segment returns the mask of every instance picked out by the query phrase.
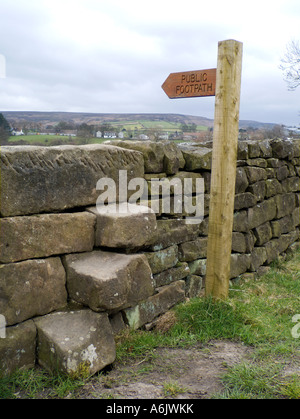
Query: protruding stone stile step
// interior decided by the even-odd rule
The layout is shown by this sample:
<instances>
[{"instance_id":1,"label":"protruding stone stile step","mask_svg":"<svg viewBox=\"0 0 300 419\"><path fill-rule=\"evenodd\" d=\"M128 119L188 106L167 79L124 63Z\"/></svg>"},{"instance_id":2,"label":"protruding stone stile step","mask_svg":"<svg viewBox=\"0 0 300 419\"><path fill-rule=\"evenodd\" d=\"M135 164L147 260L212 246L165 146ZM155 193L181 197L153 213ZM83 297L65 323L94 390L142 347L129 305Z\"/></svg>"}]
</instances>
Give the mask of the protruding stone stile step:
<instances>
[{"instance_id":1,"label":"protruding stone stile step","mask_svg":"<svg viewBox=\"0 0 300 419\"><path fill-rule=\"evenodd\" d=\"M97 216L95 239L95 245L98 247L121 248L126 249L138 249L153 244L156 238L157 230L157 224L155 212L147 207L142 205L130 204L126 202L116 205L112 204L104 206L92 207L87 209Z\"/></svg>"},{"instance_id":2,"label":"protruding stone stile step","mask_svg":"<svg viewBox=\"0 0 300 419\"><path fill-rule=\"evenodd\" d=\"M35 319L38 335L38 361L41 366L48 370L70 374L82 371L92 375L114 362L116 354L115 343L112 328L106 313L96 313L88 309L65 312L57 312Z\"/></svg>"},{"instance_id":3,"label":"protruding stone stile step","mask_svg":"<svg viewBox=\"0 0 300 419\"><path fill-rule=\"evenodd\" d=\"M136 254L128 255L119 253L96 250L87 253L68 255L64 257L64 263L67 274L67 286L69 295L71 299L77 302L90 307L94 311L101 311L116 312L122 309L133 306L152 295L154 291L152 273L146 256L142 254Z\"/></svg>"}]
</instances>

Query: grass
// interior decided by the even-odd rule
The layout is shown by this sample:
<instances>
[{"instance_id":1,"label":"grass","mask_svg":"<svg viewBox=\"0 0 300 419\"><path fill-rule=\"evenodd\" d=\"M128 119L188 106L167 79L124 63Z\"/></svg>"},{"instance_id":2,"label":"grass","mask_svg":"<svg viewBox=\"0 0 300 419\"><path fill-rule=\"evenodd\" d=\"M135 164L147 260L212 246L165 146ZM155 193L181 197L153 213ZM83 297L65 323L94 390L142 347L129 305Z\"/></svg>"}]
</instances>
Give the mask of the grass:
<instances>
[{"instance_id":1,"label":"grass","mask_svg":"<svg viewBox=\"0 0 300 419\"><path fill-rule=\"evenodd\" d=\"M94 137L87 139L82 139L78 137L73 137L69 138L68 136L34 135L25 135L27 136L17 137L13 136L9 138L9 142L16 142L21 141L28 145L37 145L50 146L57 145L76 144L78 145L83 144L87 144L102 143L108 139Z\"/></svg>"},{"instance_id":2,"label":"grass","mask_svg":"<svg viewBox=\"0 0 300 419\"><path fill-rule=\"evenodd\" d=\"M297 324L293 323L293 317L300 312L300 250L298 250L289 261L274 263L269 272L264 276L254 280L244 281L231 285L229 298L225 301L214 301L208 298L195 298L186 303L180 304L173 309L176 321L169 331L164 333L157 331L127 331L117 339L117 362L125 362L133 358L147 360L156 357L155 348L160 347L190 347L196 344L205 344L214 339L227 339L241 342L253 348L252 357L249 361L228 368L222 379L225 391L214 398L246 398L250 399L261 398L300 398L300 376L296 370L287 376L282 372L286 365L296 366L300 364L300 338L293 337L292 330ZM86 377L69 378L58 375L50 375L38 369L17 373L10 377L0 380L0 398L36 398L42 394L47 398L76 397L76 393L86 382ZM182 389L176 387L175 383L164 383L165 393L170 392L180 393Z\"/></svg>"}]
</instances>

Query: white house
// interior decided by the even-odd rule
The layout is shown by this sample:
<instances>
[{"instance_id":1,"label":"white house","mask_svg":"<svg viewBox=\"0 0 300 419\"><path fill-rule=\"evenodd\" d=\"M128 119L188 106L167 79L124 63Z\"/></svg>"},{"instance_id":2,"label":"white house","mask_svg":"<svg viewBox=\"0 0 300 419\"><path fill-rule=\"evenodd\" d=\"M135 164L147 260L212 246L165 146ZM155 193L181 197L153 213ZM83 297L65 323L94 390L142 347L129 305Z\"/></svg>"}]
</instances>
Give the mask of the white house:
<instances>
[{"instance_id":1,"label":"white house","mask_svg":"<svg viewBox=\"0 0 300 419\"><path fill-rule=\"evenodd\" d=\"M114 132L104 132L104 133L103 137L106 138L114 139L117 138L116 133Z\"/></svg>"},{"instance_id":2,"label":"white house","mask_svg":"<svg viewBox=\"0 0 300 419\"><path fill-rule=\"evenodd\" d=\"M139 137L140 140L149 140L149 136L148 136L144 134L140 134Z\"/></svg>"},{"instance_id":3,"label":"white house","mask_svg":"<svg viewBox=\"0 0 300 419\"><path fill-rule=\"evenodd\" d=\"M102 138L102 132L101 131L97 131L96 133L96 137L98 138Z\"/></svg>"},{"instance_id":4,"label":"white house","mask_svg":"<svg viewBox=\"0 0 300 419\"><path fill-rule=\"evenodd\" d=\"M19 131L13 130L11 133L12 136L19 136L24 135L23 130L22 132L22 128L21 131Z\"/></svg>"}]
</instances>

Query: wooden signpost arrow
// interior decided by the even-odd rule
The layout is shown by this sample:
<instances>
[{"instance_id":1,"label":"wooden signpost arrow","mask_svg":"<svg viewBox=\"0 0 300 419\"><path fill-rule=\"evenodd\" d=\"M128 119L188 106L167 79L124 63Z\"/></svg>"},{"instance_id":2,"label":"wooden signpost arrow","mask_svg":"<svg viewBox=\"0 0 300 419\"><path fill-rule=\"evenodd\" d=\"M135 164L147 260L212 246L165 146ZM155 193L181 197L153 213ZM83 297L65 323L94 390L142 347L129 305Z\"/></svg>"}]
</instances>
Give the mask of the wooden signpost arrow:
<instances>
[{"instance_id":1,"label":"wooden signpost arrow","mask_svg":"<svg viewBox=\"0 0 300 419\"><path fill-rule=\"evenodd\" d=\"M171 73L163 84L162 87L165 92L171 99L176 98L198 97L205 96L215 96L216 80L216 69L211 69L207 70L191 71L187 72Z\"/></svg>"},{"instance_id":2,"label":"wooden signpost arrow","mask_svg":"<svg viewBox=\"0 0 300 419\"><path fill-rule=\"evenodd\" d=\"M211 296L216 299L227 299L229 286L234 206L239 118L241 79L243 43L233 40L219 41L218 48L218 56L217 69L177 73L170 74L162 87L170 98L198 97L215 95L215 108L212 157L212 169L210 197L207 260L205 286L206 296Z\"/></svg>"}]
</instances>

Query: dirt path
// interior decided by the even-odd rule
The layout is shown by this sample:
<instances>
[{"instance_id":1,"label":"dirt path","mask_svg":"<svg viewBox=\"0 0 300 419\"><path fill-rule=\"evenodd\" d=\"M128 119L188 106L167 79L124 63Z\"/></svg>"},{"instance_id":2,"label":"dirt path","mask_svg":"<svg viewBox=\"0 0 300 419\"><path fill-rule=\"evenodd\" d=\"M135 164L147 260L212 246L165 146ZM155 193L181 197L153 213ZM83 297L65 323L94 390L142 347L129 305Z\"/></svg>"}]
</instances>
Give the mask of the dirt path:
<instances>
[{"instance_id":1,"label":"dirt path","mask_svg":"<svg viewBox=\"0 0 300 419\"><path fill-rule=\"evenodd\" d=\"M242 344L228 341L214 341L204 347L196 347L192 349L178 349L160 348L156 350L151 358L132 362L125 365L116 364L106 375L95 377L82 389L79 398L149 399L171 398L184 399L201 399L210 398L214 394L223 391L220 376L225 373L228 367L248 359L251 350Z\"/></svg>"}]
</instances>

